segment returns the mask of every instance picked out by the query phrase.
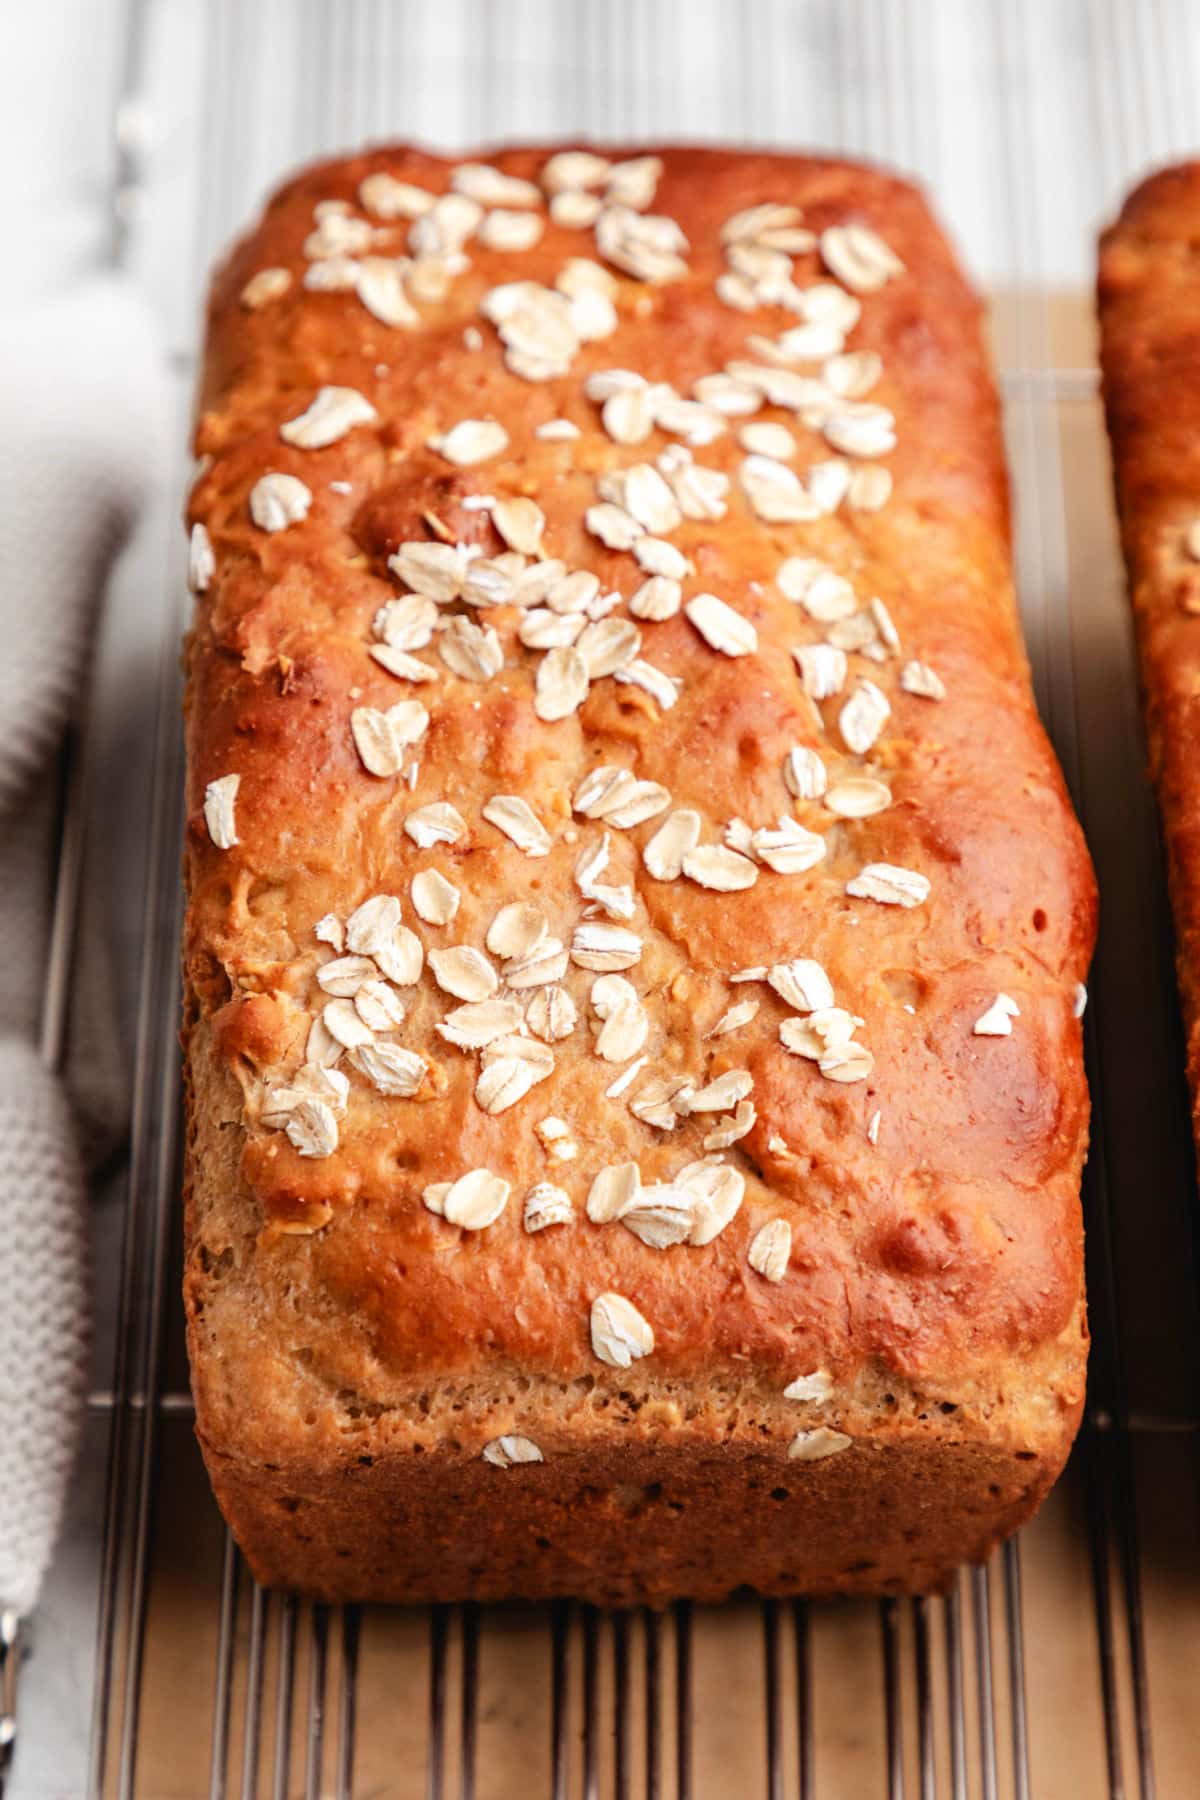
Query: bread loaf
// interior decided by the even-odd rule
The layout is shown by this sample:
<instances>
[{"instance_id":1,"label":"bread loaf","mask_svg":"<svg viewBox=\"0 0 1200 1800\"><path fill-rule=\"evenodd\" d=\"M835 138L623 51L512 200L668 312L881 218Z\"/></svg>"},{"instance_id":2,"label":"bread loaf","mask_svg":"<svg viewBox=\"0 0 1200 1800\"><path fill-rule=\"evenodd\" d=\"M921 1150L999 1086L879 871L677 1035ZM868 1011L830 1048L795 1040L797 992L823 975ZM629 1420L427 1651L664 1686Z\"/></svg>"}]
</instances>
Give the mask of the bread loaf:
<instances>
[{"instance_id":1,"label":"bread loaf","mask_svg":"<svg viewBox=\"0 0 1200 1800\"><path fill-rule=\"evenodd\" d=\"M1200 196L1200 162L1162 170L1132 193L1101 244L1099 297L1104 398L1113 455L1116 495L1140 660L1148 750L1161 813L1176 937L1176 958L1184 1015L1194 1127L1200 1140L1200 968L1196 956L1200 927L1200 780L1195 761L1200 732L1200 304L1195 258L1195 218Z\"/></svg>"},{"instance_id":2,"label":"bread loaf","mask_svg":"<svg viewBox=\"0 0 1200 1800\"><path fill-rule=\"evenodd\" d=\"M187 653L187 1306L198 1433L218 1498L257 1577L337 1600L576 1595L600 1602L935 1588L1027 1518L1061 1468L1080 1415L1086 1356L1078 1186L1088 1123L1079 1016L1096 910L1089 861L1033 701L1014 603L998 408L974 299L918 193L884 173L836 161L691 149L622 156L524 149L459 163L394 146L312 168L282 188L212 286L189 518L196 613Z\"/></svg>"}]
</instances>

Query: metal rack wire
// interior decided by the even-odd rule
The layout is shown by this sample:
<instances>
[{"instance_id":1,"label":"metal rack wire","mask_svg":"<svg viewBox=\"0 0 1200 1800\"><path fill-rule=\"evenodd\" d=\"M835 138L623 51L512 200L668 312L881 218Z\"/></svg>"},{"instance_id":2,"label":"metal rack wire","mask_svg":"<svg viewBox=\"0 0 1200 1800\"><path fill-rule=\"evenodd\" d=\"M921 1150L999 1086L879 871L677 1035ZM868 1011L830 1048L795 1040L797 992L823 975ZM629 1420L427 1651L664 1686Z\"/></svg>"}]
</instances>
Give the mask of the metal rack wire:
<instances>
[{"instance_id":1,"label":"metal rack wire","mask_svg":"<svg viewBox=\"0 0 1200 1800\"><path fill-rule=\"evenodd\" d=\"M1119 937L1103 952L1088 1029L1097 1125L1087 1193L1095 1352L1089 1412L1056 1538L1039 1525L941 1598L832 1611L797 1601L610 1616L570 1604L516 1614L465 1606L402 1614L313 1606L257 1589L214 1520L190 1445L176 1324L179 1069L175 1052L181 764L176 647L184 613L178 566L164 578L132 1134L111 1389L94 1401L110 1417L87 1784L92 1795L383 1795L695 1797L733 1794L1010 1796L1156 1793L1141 1505L1148 1489L1139 1427L1167 1425L1172 1470L1195 1473L1195 1394L1186 1385L1162 1401L1133 1321L1129 1177L1143 1120L1122 1088L1113 1042L1129 1021ZM913 167L956 202L955 218L986 247L1019 508L1018 573L1040 702L1115 895L1117 929L1144 931L1142 1044L1163 1076L1151 1119L1164 1186L1155 1220L1180 1268L1188 1263L1191 1170L1178 1088L1173 993L1152 813L1139 782L1128 661L1111 754L1133 759L1115 796L1093 742L1100 703L1076 587L1092 553L1079 531L1080 487L1095 500L1098 459L1094 385L1083 354L1062 366L1063 331L1046 282L1062 279L1043 180L1059 127L1043 68L1048 26L1077 51L1066 101L1086 106L1100 159L1062 177L1063 205L1094 219L1142 162L1183 149L1198 123L1186 0L1126 8L1120 0L919 5L918 0L758 0L693 8L661 0L412 4L213 0L170 9L160 0L132 0L116 218L120 253L136 264L165 212L189 205L197 228L190 259L143 260L185 345L199 272L256 199L256 182L308 154L388 132L462 139L574 131L618 138L682 133L819 142ZM195 102L172 142L189 173L158 201L136 124L177 79L181 54L198 58ZM974 128L995 163L973 188L949 151L944 72L993 65ZM1095 1702L1082 1723L1045 1704L1048 1620L1075 1647ZM719 34L723 110L714 128L705 91L689 95L689 39L697 28ZM206 1689L181 1713L171 1611L181 1595ZM1087 1553L1061 1618L1042 1596L1048 1568L1082 1531ZM1106 522L1107 648L1127 657ZM1137 853L1123 878L1106 821L1120 807ZM1194 1288L1185 1274L1170 1317L1194 1327ZM264 105L262 58L283 46L283 65ZM66 838L61 893L69 908L79 857ZM69 919L49 977L56 993L69 957ZM805 117L789 106L789 80L807 73ZM184 389L191 361L180 351L172 378ZM1093 1726L1103 1744L1072 1764ZM431 87L448 108L439 130Z\"/></svg>"}]
</instances>

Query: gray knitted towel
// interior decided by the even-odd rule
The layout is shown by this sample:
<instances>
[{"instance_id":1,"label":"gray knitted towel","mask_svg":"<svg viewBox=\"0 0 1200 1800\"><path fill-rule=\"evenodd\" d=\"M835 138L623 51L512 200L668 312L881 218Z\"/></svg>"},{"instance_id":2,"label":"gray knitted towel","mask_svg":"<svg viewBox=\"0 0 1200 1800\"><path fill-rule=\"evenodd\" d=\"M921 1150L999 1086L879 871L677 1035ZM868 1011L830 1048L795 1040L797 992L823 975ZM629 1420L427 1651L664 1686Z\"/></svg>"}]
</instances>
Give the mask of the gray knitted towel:
<instances>
[{"instance_id":1,"label":"gray knitted towel","mask_svg":"<svg viewBox=\"0 0 1200 1800\"><path fill-rule=\"evenodd\" d=\"M149 485L163 434L159 366L146 310L124 283L98 277L28 315L0 320L0 720L0 1311L0 1607L31 1608L52 1552L77 1434L89 1335L84 1194L76 1120L89 1146L111 1147L122 1127L126 1097L115 1030L104 1004L103 908L84 904L72 1009L72 1034L77 1048L81 1022L88 1053L67 1056L70 1091L38 1059L36 1041L49 932L56 795L55 761L65 727L80 703L98 605L112 560L134 521Z\"/></svg>"},{"instance_id":2,"label":"gray knitted towel","mask_svg":"<svg viewBox=\"0 0 1200 1800\"><path fill-rule=\"evenodd\" d=\"M30 1610L51 1555L76 1441L88 1338L88 1296L85 1269L85 1224L80 1215L82 1180L69 1111L59 1083L41 1067L33 1048L13 1037L0 1041L0 1206L5 1224L0 1259L0 1599L22 1615Z\"/></svg>"}]
</instances>

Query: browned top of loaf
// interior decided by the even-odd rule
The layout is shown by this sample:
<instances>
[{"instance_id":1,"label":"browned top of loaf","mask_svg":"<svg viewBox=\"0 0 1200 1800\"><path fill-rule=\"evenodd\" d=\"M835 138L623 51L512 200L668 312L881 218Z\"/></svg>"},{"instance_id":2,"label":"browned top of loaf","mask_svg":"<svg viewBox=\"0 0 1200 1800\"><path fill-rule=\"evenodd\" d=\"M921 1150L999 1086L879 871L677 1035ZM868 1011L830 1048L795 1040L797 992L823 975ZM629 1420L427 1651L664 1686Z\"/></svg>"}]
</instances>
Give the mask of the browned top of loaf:
<instances>
[{"instance_id":1,"label":"browned top of loaf","mask_svg":"<svg viewBox=\"0 0 1200 1800\"><path fill-rule=\"evenodd\" d=\"M1118 505L1141 656L1150 755L1164 820L1188 1042L1189 1077L1200 1123L1200 834L1200 782L1196 770L1196 747L1200 740L1200 532L1188 543L1200 517L1200 372L1200 162L1158 172L1128 197L1119 218L1102 239L1099 286L1104 394L1113 449Z\"/></svg>"},{"instance_id":2,"label":"browned top of loaf","mask_svg":"<svg viewBox=\"0 0 1200 1800\"><path fill-rule=\"evenodd\" d=\"M470 263L414 330L381 325L353 292L308 292L301 283L316 202L357 202L362 178L379 170L443 194L455 165L413 149L391 146L305 171L279 193L215 278L196 449L207 460L188 513L209 532L217 563L189 647L188 974L199 1015L192 1048L211 1041L246 1093L237 1139L263 1316L304 1314L332 1367L352 1338L382 1382L486 1371L490 1360L565 1376L605 1372L589 1346L589 1305L603 1291L626 1296L653 1327L655 1370L695 1380L753 1366L793 1374L808 1350L841 1380L868 1363L943 1382L1052 1339L1069 1325L1082 1289L1078 1185L1088 1110L1074 1000L1093 945L1094 893L1086 852L1032 701L1011 589L1008 507L995 391L981 344L978 306L916 190L865 166L777 155L667 148L651 212L677 220L688 240L685 273L658 286L618 274L616 332L582 347L565 376L534 383L511 373L481 297L512 278L552 284L569 257L597 256L590 231L553 226L520 254L467 245ZM684 593L714 592L755 625L758 649L735 659L711 647L683 614L642 626L641 656L682 684L670 711L637 686L598 678L575 716L544 724L532 709L539 652L520 646L515 607L491 609L505 667L484 684L459 679L427 648L437 681L410 688L368 655L376 610L402 590L386 563L399 544L442 532L496 555L504 546L470 494L533 496L546 517L545 551L629 598L644 577L629 552L606 550L584 525L601 472L656 458L673 439L658 430L636 448L610 441L582 379L596 369L633 369L680 392L797 322L778 304L738 311L716 295L725 220L763 200L795 203L813 231L857 221L878 231L905 266L864 302L847 344L883 358L871 399L895 414L894 495L878 512L842 507L810 524L756 518L738 484L740 418L694 458L731 476L724 518L685 522L668 535L694 565ZM760 870L745 892L649 878L639 854L663 819L612 831L607 883L633 884L641 960L626 971L649 1013L648 1064L623 1097L605 1097L620 1068L594 1054L589 970L568 969L579 1023L555 1048L555 1073L497 1117L475 1103L479 1055L446 1045L432 1028L454 1004L424 971L396 1037L431 1063L416 1098L387 1098L347 1062L349 1102L333 1155L308 1158L257 1119L263 1087L297 1067L319 1005L317 920L393 893L426 947L476 945L504 902L535 901L567 945L585 912L573 866L604 828L572 814L572 796L588 769L623 765L702 815L709 844L737 817L760 829L786 813L826 838L825 858L803 875ZM584 1217L589 1182L601 1166L635 1160L648 1184L700 1157L712 1113L657 1130L628 1109L651 1074L677 1072L702 1083L732 1068L750 1071L754 1126L725 1155L747 1182L742 1209L707 1247L650 1248L622 1225ZM892 616L902 652L850 656L845 693L817 704L806 697L792 652L829 632L774 584L781 562L795 554L822 558ZM840 1084L780 1043L780 1021L798 1016L762 981L732 986L733 971L802 957L821 963L875 1061L866 1079ZM369 774L356 751L349 714L411 697L430 710L414 783ZM835 774L869 772L892 790L886 811L850 821L788 793L782 767L793 745L815 747ZM513 1184L506 1212L485 1231L461 1231L422 1204L424 1188L486 1166ZM357 389L379 415L323 450L290 447L279 434L325 384ZM272 535L251 523L249 491L267 469L299 476L314 496L306 519ZM842 743L838 711L863 677L882 688L891 712L874 748L856 757ZM501 420L509 446L479 466L455 468L427 444L464 418ZM551 837L550 855L530 859L480 815L494 794L523 795ZM925 875L930 896L910 909L846 895L848 880L879 861ZM462 893L453 926L424 925L409 899L413 875L432 865ZM420 851L402 829L409 812L450 800L468 825L461 842ZM531 1234L521 1224L527 1190L548 1179L571 1194L576 1222ZM204 828L205 784L236 772L236 845L220 850ZM793 1230L787 1275L768 1283L747 1261L751 1238L774 1217ZM550 1162L533 1127L549 1114L565 1119L579 1149L574 1161ZM792 411L761 410L796 433L799 470L834 454ZM293 273L287 293L254 311L238 297L267 266ZM972 1028L1000 992L1020 1006L1011 1036L977 1036ZM941 701L906 691L898 677L911 658L932 666L946 689ZM490 158L504 172L537 179L548 152L523 148ZM707 1035L729 1006L758 998L755 1019L730 1035ZM814 250L794 256L797 284L831 279ZM558 416L576 422L577 441L541 440L534 428ZM403 251L405 220L376 253Z\"/></svg>"}]
</instances>

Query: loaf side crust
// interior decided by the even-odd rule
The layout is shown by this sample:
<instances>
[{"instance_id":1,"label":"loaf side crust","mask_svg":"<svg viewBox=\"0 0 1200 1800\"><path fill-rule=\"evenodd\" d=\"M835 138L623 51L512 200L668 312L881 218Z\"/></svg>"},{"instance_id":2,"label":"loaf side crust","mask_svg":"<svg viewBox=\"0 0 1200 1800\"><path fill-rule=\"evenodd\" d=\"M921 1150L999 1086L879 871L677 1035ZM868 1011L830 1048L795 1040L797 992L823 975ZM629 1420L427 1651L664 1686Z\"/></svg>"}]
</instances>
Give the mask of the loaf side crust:
<instances>
[{"instance_id":1,"label":"loaf side crust","mask_svg":"<svg viewBox=\"0 0 1200 1800\"><path fill-rule=\"evenodd\" d=\"M1200 1135L1200 784L1195 767L1200 718L1200 534L1194 551L1188 537L1200 518L1200 282L1197 278L1196 216L1200 198L1200 162L1159 171L1134 191L1101 241L1098 291L1103 392L1112 451L1117 504L1137 640L1150 768L1162 816L1195 1133Z\"/></svg>"},{"instance_id":2,"label":"loaf side crust","mask_svg":"<svg viewBox=\"0 0 1200 1800\"><path fill-rule=\"evenodd\" d=\"M746 1582L768 1592L924 1589L986 1550L1031 1512L1065 1460L1082 1404L1086 1348L1078 1187L1088 1124L1076 998L1094 942L1095 893L1085 849L1033 703L1015 609L997 403L974 300L918 193L875 169L813 159L666 148L652 210L683 227L687 270L661 286L619 276L616 330L548 382L514 375L478 303L502 281L552 282L568 258L597 256L590 234L553 225L522 255L481 248L416 330L382 325L352 292L302 287L318 202L356 203L363 178L381 172L442 194L454 164L391 146L305 172L284 188L215 278L196 444L205 464L188 511L215 553L188 650L187 1300L198 1431L218 1496L259 1577L340 1599L576 1594L599 1600L714 1597ZM550 553L629 599L644 575L583 525L601 476L663 452L664 432L633 448L611 442L581 384L589 371L630 368L680 392L794 322L775 305L740 312L718 298L724 221L766 199L797 204L806 226L872 225L905 266L864 302L848 344L883 359L872 396L895 416L894 492L881 511L841 509L807 523L764 522L739 492L739 419L693 457L730 477L726 514L669 533L694 566L683 593L714 592L755 625L757 648L734 658L713 648L683 614L642 625L641 655L682 684L669 710L634 685L595 679L577 714L544 723L530 705L539 658L520 647L513 607L477 615L503 639L505 668L482 684L446 671L418 687L399 682L369 655L376 612L402 590L386 563L400 545L446 533L494 557L502 548L478 495L535 497ZM546 1080L495 1116L476 1100L479 1060L436 1034L452 1005L424 968L396 1037L430 1065L415 1098L384 1096L354 1067L333 1153L312 1157L263 1121L264 1095L294 1076L320 1006L318 921L394 893L426 950L483 943L500 905L532 900L567 944L584 915L574 865L603 829L572 812L581 777L596 764L624 766L702 815L707 843L734 819L762 829L785 813L826 838L817 866L733 892L648 878L640 854L663 818L610 832L608 882L633 888L640 960L626 971L650 1020L646 1075L750 1073L753 1124L721 1154L744 1188L740 1209L708 1244L653 1248L620 1223L593 1224L584 1207L596 1171L633 1160L648 1186L701 1156L713 1113L655 1129L605 1093L620 1069L594 1053L589 970L565 976L579 1015ZM816 556L888 609L902 652L850 657L845 693L819 705L805 695L791 650L826 635L774 582L783 560ZM863 1080L838 1082L779 1041L792 1011L766 982L728 978L800 956L821 964L874 1060ZM844 821L787 791L781 767L797 743L888 784L887 810ZM415 785L363 768L349 714L415 697L430 710ZM316 451L281 442L278 431L328 385L363 394L379 416ZM425 1191L481 1167L511 1183L507 1208L486 1230L461 1230L429 1208ZM623 1370L597 1356L589 1326L596 1296L617 1293L653 1328L653 1350ZM313 496L306 517L270 534L251 522L248 496L266 470L295 475ZM501 420L510 442L481 466L451 466L427 441L465 418ZM887 693L887 728L864 757L847 754L838 709L861 678ZM522 795L551 835L549 855L529 858L480 817L495 794ZM878 862L925 875L929 900L908 909L846 895L847 880ZM470 827L460 842L421 851L403 829L413 807L449 800ZM411 878L432 865L461 892L452 926L427 926L413 910ZM574 1201L573 1224L524 1230L524 1196L549 1180ZM754 1236L774 1218L792 1231L784 1278L766 1281L748 1259ZM205 817L208 784L236 773L236 842L218 848ZM544 1461L499 1468L481 1452L510 1434L535 1442ZM293 274L281 298L247 311L245 284L267 267ZM577 1155L556 1163L532 1127L549 1116L566 1121ZM537 181L548 152L517 149L489 159L507 174ZM800 470L829 451L788 409L763 409L798 435ZM936 670L945 698L910 692L897 677L909 657ZM819 1461L788 1459L798 1432L850 1439ZM1007 1037L973 1030L1000 994L1020 1008ZM758 1014L736 1032L710 1037L713 1024L752 993ZM581 430L572 443L535 436L537 424L567 415ZM799 253L796 282L826 281L817 252ZM785 1386L816 1373L819 1397L787 1400Z\"/></svg>"}]
</instances>

